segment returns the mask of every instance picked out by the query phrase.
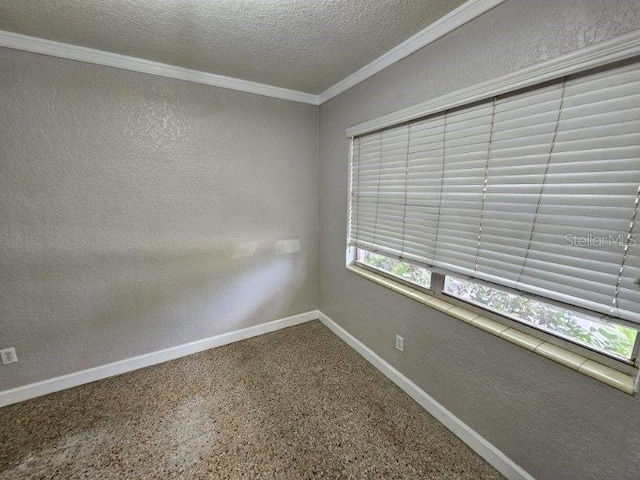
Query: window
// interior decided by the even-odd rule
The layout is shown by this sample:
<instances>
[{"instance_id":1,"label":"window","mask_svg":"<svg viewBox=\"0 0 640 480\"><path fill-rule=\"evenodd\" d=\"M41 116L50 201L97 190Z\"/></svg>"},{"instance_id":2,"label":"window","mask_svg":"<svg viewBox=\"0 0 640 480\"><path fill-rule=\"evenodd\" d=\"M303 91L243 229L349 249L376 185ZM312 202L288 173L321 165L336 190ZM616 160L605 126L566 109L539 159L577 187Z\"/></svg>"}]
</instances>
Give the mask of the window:
<instances>
[{"instance_id":1,"label":"window","mask_svg":"<svg viewBox=\"0 0 640 480\"><path fill-rule=\"evenodd\" d=\"M403 280L428 290L431 285L431 272L425 268L418 266L383 255L370 252L360 249L357 254L356 261L362 265L391 276L393 278Z\"/></svg>"},{"instance_id":2,"label":"window","mask_svg":"<svg viewBox=\"0 0 640 480\"><path fill-rule=\"evenodd\" d=\"M501 315L577 343L594 350L602 352L614 357L628 361L632 359L638 331L632 328L557 305L476 282L446 276L443 292L447 294Z\"/></svg>"},{"instance_id":3,"label":"window","mask_svg":"<svg viewBox=\"0 0 640 480\"><path fill-rule=\"evenodd\" d=\"M358 253L357 261L428 289L433 282L429 270L447 277L441 292L625 361L633 358L638 335L633 325L640 325L640 249L636 241L640 228L640 63L636 61L590 72L574 74L530 88L501 95L466 106L458 107L352 138L351 187L348 242Z\"/></svg>"}]
</instances>

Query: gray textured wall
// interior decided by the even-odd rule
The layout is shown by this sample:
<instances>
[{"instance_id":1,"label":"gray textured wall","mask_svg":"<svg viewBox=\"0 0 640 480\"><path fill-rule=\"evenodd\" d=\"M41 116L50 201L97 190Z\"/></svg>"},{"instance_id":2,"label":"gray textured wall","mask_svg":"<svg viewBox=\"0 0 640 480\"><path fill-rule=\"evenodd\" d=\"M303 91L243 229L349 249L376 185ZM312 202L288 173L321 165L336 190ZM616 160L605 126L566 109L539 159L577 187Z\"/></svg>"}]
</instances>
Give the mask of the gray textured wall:
<instances>
[{"instance_id":1,"label":"gray textured wall","mask_svg":"<svg viewBox=\"0 0 640 480\"><path fill-rule=\"evenodd\" d=\"M0 386L2 390L288 316L317 308L317 159L318 107L0 48L0 347L16 346L19 363L0 368ZM300 253L279 255L274 242L286 239L300 239Z\"/></svg>"},{"instance_id":2,"label":"gray textured wall","mask_svg":"<svg viewBox=\"0 0 640 480\"><path fill-rule=\"evenodd\" d=\"M628 395L393 292L345 270L348 144L344 128L382 115L640 27L640 4L636 1L553 1L511 0L321 106L320 113L319 174L320 273L320 309L399 370L538 479L639 479L640 475L640 397ZM395 333L405 335L404 354L394 350Z\"/></svg>"}]
</instances>

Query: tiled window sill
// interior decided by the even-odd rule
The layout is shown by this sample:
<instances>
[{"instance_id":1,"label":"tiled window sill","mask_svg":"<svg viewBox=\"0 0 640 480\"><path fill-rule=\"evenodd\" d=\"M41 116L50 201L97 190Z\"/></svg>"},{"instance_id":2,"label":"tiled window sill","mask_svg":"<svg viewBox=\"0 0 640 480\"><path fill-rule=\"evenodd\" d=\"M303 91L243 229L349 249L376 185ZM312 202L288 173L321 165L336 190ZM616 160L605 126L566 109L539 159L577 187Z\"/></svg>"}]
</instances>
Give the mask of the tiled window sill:
<instances>
[{"instance_id":1,"label":"tiled window sill","mask_svg":"<svg viewBox=\"0 0 640 480\"><path fill-rule=\"evenodd\" d=\"M351 264L347 269L352 272L444 313L529 350L629 394L634 395L637 375L629 375L593 360L510 327L472 311L442 300L424 292L412 288L386 277Z\"/></svg>"}]
</instances>

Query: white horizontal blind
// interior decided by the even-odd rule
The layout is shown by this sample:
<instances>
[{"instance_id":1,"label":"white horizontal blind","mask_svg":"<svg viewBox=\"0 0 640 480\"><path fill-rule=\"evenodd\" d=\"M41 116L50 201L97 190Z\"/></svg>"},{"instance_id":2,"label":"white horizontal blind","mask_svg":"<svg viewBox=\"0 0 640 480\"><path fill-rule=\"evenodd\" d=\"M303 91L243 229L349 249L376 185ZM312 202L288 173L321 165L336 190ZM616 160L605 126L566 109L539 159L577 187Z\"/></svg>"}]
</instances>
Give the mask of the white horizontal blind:
<instances>
[{"instance_id":1,"label":"white horizontal blind","mask_svg":"<svg viewBox=\"0 0 640 480\"><path fill-rule=\"evenodd\" d=\"M477 250L477 241L482 213L482 203L488 153L492 112L492 104L484 104L447 113L444 146L444 170L442 178L439 217L435 255L431 260L432 265L466 274L473 273Z\"/></svg>"},{"instance_id":2,"label":"white horizontal blind","mask_svg":"<svg viewBox=\"0 0 640 480\"><path fill-rule=\"evenodd\" d=\"M362 248L377 249L391 255L399 253L403 239L403 219L404 189L406 181L407 145L408 127L404 125L401 127L377 133L371 136L359 139L354 145L354 158L358 155L358 162L354 162L353 173L355 180L353 185L354 201L352 207L354 221L351 226L352 237L357 238Z\"/></svg>"},{"instance_id":3,"label":"white horizontal blind","mask_svg":"<svg viewBox=\"0 0 640 480\"><path fill-rule=\"evenodd\" d=\"M439 210L440 190L442 175L443 144L445 125L444 117L419 121L409 124L409 144L407 169L405 205L403 211L404 217L403 234L404 242L401 246L400 257L418 261L423 264L428 263L433 256L435 251Z\"/></svg>"},{"instance_id":4,"label":"white horizontal blind","mask_svg":"<svg viewBox=\"0 0 640 480\"><path fill-rule=\"evenodd\" d=\"M616 316L620 314L615 297L616 286L623 259L625 241L634 212L640 178L640 73L636 64L591 75L568 79L557 126L557 132L540 196L528 254L519 281L519 288Z\"/></svg>"},{"instance_id":5,"label":"white horizontal blind","mask_svg":"<svg viewBox=\"0 0 640 480\"><path fill-rule=\"evenodd\" d=\"M505 95L353 139L350 243L359 247L484 280L640 323L640 262L638 198L640 183L640 69L637 62L584 75L575 75L528 90Z\"/></svg>"},{"instance_id":6,"label":"white horizontal blind","mask_svg":"<svg viewBox=\"0 0 640 480\"><path fill-rule=\"evenodd\" d=\"M495 100L495 113L492 130L491 153L487 166L487 178L482 227L478 235L477 259L473 274L479 278L515 288L520 277L529 246L530 238L534 223L536 210L558 118L563 82L546 87Z\"/></svg>"},{"instance_id":7,"label":"white horizontal blind","mask_svg":"<svg viewBox=\"0 0 640 480\"><path fill-rule=\"evenodd\" d=\"M354 139L353 150L351 197L351 223L350 228L351 244L367 250L422 263L428 262L433 256L438 218L438 211L443 145L444 123L441 119L406 124L371 135Z\"/></svg>"}]
</instances>

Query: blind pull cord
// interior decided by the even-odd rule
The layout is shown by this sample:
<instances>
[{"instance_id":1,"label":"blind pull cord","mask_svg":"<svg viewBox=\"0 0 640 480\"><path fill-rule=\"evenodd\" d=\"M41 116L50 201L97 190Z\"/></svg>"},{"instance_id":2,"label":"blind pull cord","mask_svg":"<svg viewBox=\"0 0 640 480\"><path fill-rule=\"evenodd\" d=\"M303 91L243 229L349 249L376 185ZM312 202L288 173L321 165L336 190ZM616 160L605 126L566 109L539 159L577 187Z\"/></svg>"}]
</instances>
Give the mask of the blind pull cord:
<instances>
[{"instance_id":1,"label":"blind pull cord","mask_svg":"<svg viewBox=\"0 0 640 480\"><path fill-rule=\"evenodd\" d=\"M520 284L529 255L531 250L531 246L534 234L542 197L546 183L549 169L555 146L562 114L566 90L567 76L564 76L562 84L562 88L559 106L557 119L555 124L554 131L542 181L534 215L532 226L530 233L526 251L516 284L516 289L519 289Z\"/></svg>"},{"instance_id":2,"label":"blind pull cord","mask_svg":"<svg viewBox=\"0 0 640 480\"><path fill-rule=\"evenodd\" d=\"M475 262L474 270L474 274L477 273L479 262L479 252L481 243L485 206L487 191L489 167L492 149L493 136L495 117L496 101L497 97L494 97L492 102L491 125L490 124L489 140L487 152L487 158L485 168L483 187L480 220Z\"/></svg>"},{"instance_id":3,"label":"blind pull cord","mask_svg":"<svg viewBox=\"0 0 640 480\"><path fill-rule=\"evenodd\" d=\"M613 299L612 304L612 312L613 314L618 307L618 298L621 284L631 242L633 238L633 232L638 215L638 208L640 201L640 186L638 186L637 192L635 200L633 213L630 220L629 229L625 241L623 252L624 252L620 267ZM635 286L640 286L640 278L637 278L634 282Z\"/></svg>"},{"instance_id":4,"label":"blind pull cord","mask_svg":"<svg viewBox=\"0 0 640 480\"><path fill-rule=\"evenodd\" d=\"M373 232L373 239L372 241L375 246L376 240L378 220L378 215L380 199L380 192L382 173L382 130L379 133L379 170L375 206L376 204L374 225Z\"/></svg>"},{"instance_id":5,"label":"blind pull cord","mask_svg":"<svg viewBox=\"0 0 640 480\"><path fill-rule=\"evenodd\" d=\"M403 214L402 235L401 252L400 254L401 260L404 256L404 251L406 232L405 233L406 223L407 199L408 187L409 165L409 159L411 139L411 131L412 123L410 120L408 123L407 142L406 153L405 176L404 200L403 207Z\"/></svg>"},{"instance_id":6,"label":"blind pull cord","mask_svg":"<svg viewBox=\"0 0 640 480\"><path fill-rule=\"evenodd\" d=\"M448 111L444 111L444 116L443 144L442 164L442 168L441 179L439 187L438 215L437 218L436 229L434 242L434 246L431 263L434 264L435 261L438 244L439 224L440 222L442 202L442 198L444 182L445 167L446 155L446 139L447 127Z\"/></svg>"}]
</instances>

